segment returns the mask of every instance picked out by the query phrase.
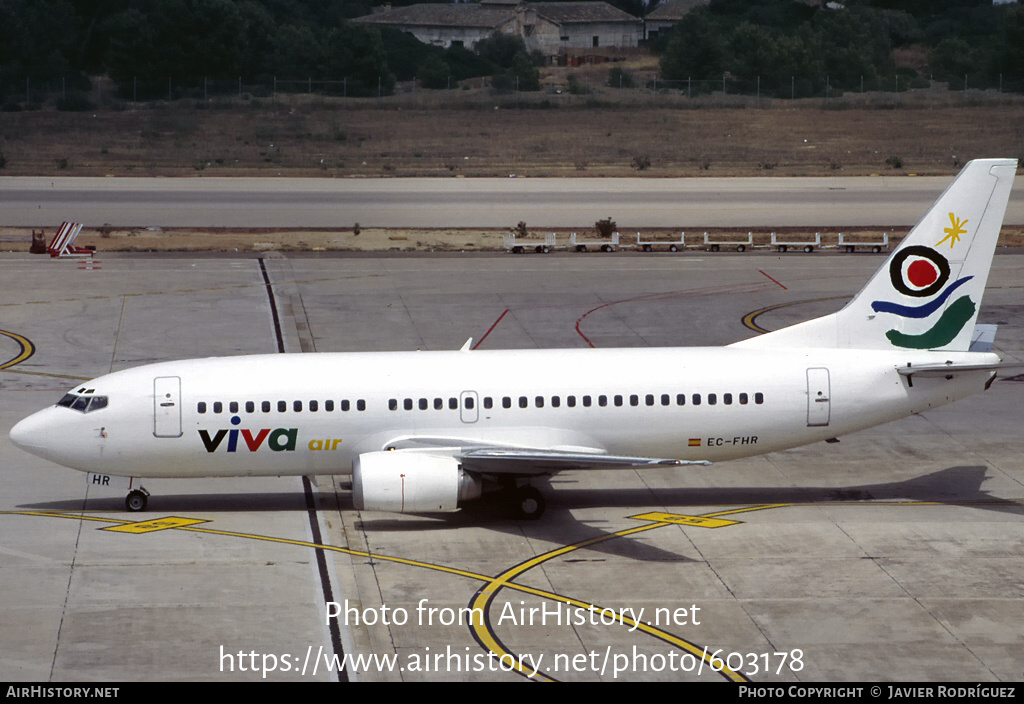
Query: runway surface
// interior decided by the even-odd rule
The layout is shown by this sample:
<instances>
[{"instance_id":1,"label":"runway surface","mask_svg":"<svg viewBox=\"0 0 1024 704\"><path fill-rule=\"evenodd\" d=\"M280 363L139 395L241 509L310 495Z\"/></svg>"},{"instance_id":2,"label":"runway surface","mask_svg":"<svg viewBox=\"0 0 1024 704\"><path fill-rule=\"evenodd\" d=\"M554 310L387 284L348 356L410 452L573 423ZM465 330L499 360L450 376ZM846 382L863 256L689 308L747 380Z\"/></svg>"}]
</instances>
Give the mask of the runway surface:
<instances>
[{"instance_id":1,"label":"runway surface","mask_svg":"<svg viewBox=\"0 0 1024 704\"><path fill-rule=\"evenodd\" d=\"M94 228L106 224L118 227L291 227L342 228L358 223L364 227L511 227L524 220L532 227L591 227L596 220L611 217L623 228L798 227L911 226L952 178L889 176L868 178L713 178L689 179L629 178L504 179L486 178L332 179L236 178L88 178L16 177L0 178L0 226L53 227L68 219ZM1024 185L1019 183L1012 194L1005 221L1009 225L1024 225Z\"/></svg>"},{"instance_id":2,"label":"runway surface","mask_svg":"<svg viewBox=\"0 0 1024 704\"><path fill-rule=\"evenodd\" d=\"M125 513L123 490L87 486L84 476L20 452L6 436L15 421L55 401L78 381L130 366L174 358L278 351L269 293L275 298L285 352L391 349L457 349L471 336L485 349L725 344L756 334L743 321L762 308L754 324L771 329L837 309L884 262L880 255L737 254L290 256L249 256L100 255L93 264L16 254L0 254L5 284L0 305L0 459L5 478L0 517L0 674L5 681L295 680L682 681L1020 681L1024 666L1024 505L1024 376L997 380L985 394L896 423L804 448L702 468L563 473L551 479L544 519L522 524L494 514L486 505L440 517L355 511L347 478L320 477L313 486L294 478L147 481L151 496L146 514ZM996 347L1006 359L1024 360L1024 255L996 256L980 321L1000 323ZM658 369L616 369L608 374L649 375ZM470 607L487 615L483 622L466 623Z\"/></svg>"}]
</instances>

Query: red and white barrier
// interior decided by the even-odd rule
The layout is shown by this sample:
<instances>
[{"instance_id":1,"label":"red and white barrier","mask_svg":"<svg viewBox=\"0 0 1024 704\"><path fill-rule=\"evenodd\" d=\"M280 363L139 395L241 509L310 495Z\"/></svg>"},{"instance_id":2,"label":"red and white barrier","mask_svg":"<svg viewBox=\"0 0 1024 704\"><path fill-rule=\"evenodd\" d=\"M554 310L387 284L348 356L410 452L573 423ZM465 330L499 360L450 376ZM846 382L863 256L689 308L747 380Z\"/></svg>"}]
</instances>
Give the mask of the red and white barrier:
<instances>
[{"instance_id":1,"label":"red and white barrier","mask_svg":"<svg viewBox=\"0 0 1024 704\"><path fill-rule=\"evenodd\" d=\"M72 223L64 221L48 247L48 251L51 257L72 256L89 256L94 254L94 249L73 246L73 242L77 237L82 229L83 225L79 223Z\"/></svg>"}]
</instances>

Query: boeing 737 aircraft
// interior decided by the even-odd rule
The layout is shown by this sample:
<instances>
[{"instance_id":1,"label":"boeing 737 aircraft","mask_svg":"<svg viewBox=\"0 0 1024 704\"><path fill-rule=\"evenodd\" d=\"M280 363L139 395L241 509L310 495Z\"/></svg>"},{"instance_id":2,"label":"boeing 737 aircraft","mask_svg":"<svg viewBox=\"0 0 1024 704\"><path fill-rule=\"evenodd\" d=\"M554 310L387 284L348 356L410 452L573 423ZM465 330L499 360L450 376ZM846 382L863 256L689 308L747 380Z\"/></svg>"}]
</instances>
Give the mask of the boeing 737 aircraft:
<instances>
[{"instance_id":1,"label":"boeing 737 aircraft","mask_svg":"<svg viewBox=\"0 0 1024 704\"><path fill-rule=\"evenodd\" d=\"M599 349L500 351L460 351L265 355L166 362L111 373L75 387L55 404L17 423L9 434L15 445L48 460L85 472L133 478L126 509L144 510L148 494L135 480L150 478L352 474L356 509L425 513L451 510L491 489L505 489L519 515L535 519L544 511L544 498L530 481L566 469L700 465L800 446L879 425L969 396L988 388L1000 367L1000 358L976 334L978 312L1016 169L1015 159L971 161L850 303L836 313L721 348ZM505 370L525 366L534 371L527 377L512 377Z\"/></svg>"}]
</instances>

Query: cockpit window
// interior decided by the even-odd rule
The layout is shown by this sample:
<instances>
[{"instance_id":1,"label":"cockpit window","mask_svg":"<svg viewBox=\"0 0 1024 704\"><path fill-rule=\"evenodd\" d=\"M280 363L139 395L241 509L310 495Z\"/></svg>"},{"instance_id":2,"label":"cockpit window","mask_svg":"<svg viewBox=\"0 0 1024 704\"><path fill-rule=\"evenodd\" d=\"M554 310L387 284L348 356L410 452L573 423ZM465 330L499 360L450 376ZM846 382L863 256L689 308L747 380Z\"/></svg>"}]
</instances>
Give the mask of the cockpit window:
<instances>
[{"instance_id":1,"label":"cockpit window","mask_svg":"<svg viewBox=\"0 0 1024 704\"><path fill-rule=\"evenodd\" d=\"M87 413L107 407L108 403L108 397L104 396L81 396L74 393L67 393L57 402L57 406L70 408L83 413Z\"/></svg>"}]
</instances>

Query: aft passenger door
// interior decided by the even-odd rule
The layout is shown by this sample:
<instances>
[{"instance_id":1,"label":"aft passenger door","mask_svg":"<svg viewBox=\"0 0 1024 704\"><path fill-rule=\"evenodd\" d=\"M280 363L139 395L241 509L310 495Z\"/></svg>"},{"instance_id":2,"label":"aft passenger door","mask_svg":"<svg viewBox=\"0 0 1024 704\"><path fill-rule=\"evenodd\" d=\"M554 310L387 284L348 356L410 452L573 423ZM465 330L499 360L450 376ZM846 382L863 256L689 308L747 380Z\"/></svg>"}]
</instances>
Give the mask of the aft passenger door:
<instances>
[{"instance_id":1,"label":"aft passenger door","mask_svg":"<svg viewBox=\"0 0 1024 704\"><path fill-rule=\"evenodd\" d=\"M808 368L807 373L807 426L828 426L830 419L830 383L829 370L825 368Z\"/></svg>"},{"instance_id":2,"label":"aft passenger door","mask_svg":"<svg viewBox=\"0 0 1024 704\"><path fill-rule=\"evenodd\" d=\"M180 377L156 377L154 381L154 436L159 437L182 437L182 432L180 397Z\"/></svg>"}]
</instances>

